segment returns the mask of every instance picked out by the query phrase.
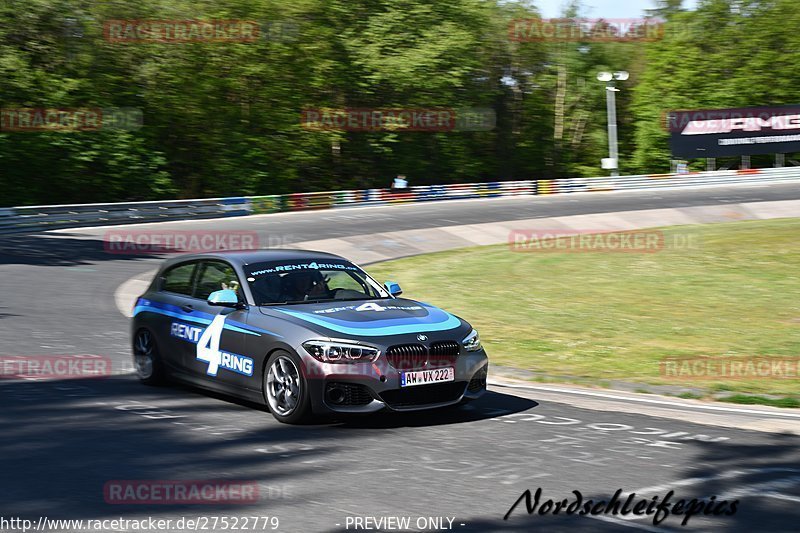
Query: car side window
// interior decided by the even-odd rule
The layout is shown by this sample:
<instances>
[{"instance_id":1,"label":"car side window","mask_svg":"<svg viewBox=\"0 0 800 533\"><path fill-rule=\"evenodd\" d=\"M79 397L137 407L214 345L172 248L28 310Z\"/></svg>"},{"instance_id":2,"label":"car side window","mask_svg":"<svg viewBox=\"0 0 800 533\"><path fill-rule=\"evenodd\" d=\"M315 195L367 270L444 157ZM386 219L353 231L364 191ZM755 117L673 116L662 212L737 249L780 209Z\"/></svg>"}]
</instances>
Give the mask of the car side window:
<instances>
[{"instance_id":1,"label":"car side window","mask_svg":"<svg viewBox=\"0 0 800 533\"><path fill-rule=\"evenodd\" d=\"M163 274L162 279L161 290L188 296L192 296L193 286L193 274L197 263L193 262L191 263L183 264L173 267Z\"/></svg>"},{"instance_id":2,"label":"car side window","mask_svg":"<svg viewBox=\"0 0 800 533\"><path fill-rule=\"evenodd\" d=\"M238 278L233 268L229 264L217 261L209 261L202 263L194 296L206 300L211 293L219 290L228 289L236 291L240 299L242 299Z\"/></svg>"}]
</instances>

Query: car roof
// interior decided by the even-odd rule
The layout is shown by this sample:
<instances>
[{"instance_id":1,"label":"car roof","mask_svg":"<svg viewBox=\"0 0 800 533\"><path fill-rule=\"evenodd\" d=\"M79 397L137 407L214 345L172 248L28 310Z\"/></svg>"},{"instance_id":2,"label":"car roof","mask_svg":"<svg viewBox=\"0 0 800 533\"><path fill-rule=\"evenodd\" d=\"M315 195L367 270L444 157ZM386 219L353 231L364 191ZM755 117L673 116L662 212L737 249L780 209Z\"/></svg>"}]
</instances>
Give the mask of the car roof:
<instances>
[{"instance_id":1,"label":"car roof","mask_svg":"<svg viewBox=\"0 0 800 533\"><path fill-rule=\"evenodd\" d=\"M340 256L325 252L308 250L288 249L265 249L263 250L241 250L210 252L197 254L187 254L169 259L163 266L169 266L174 264L203 259L219 259L242 266L261 262L291 260L319 260L334 259L350 261Z\"/></svg>"}]
</instances>

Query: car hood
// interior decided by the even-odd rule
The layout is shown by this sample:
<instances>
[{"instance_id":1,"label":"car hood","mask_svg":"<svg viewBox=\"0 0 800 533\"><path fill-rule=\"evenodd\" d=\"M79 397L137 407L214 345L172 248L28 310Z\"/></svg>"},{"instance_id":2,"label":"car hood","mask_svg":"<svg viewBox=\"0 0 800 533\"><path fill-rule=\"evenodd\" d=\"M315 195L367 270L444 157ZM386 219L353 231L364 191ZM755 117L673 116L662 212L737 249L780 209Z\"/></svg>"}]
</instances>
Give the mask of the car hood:
<instances>
[{"instance_id":1,"label":"car hood","mask_svg":"<svg viewBox=\"0 0 800 533\"><path fill-rule=\"evenodd\" d=\"M461 319L443 310L431 305L411 300L399 299L391 299L314 303L279 306L263 306L259 308L263 314L276 318L285 319L331 337L349 336L366 337L379 337L415 333L444 331L467 326Z\"/></svg>"}]
</instances>

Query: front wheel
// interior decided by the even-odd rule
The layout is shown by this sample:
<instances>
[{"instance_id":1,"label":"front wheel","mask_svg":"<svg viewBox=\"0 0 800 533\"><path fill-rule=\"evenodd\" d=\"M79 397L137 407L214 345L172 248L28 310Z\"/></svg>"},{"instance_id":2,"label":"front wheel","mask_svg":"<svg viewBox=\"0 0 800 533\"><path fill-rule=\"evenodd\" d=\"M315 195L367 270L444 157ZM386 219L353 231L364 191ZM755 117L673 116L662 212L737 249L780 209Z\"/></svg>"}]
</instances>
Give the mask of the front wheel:
<instances>
[{"instance_id":1,"label":"front wheel","mask_svg":"<svg viewBox=\"0 0 800 533\"><path fill-rule=\"evenodd\" d=\"M307 382L300 369L301 365L299 359L285 351L279 350L272 354L267 363L264 375L264 393L269 407L274 417L282 423L296 424L307 418L310 411L310 400Z\"/></svg>"},{"instance_id":2,"label":"front wheel","mask_svg":"<svg viewBox=\"0 0 800 533\"><path fill-rule=\"evenodd\" d=\"M140 381L148 385L155 385L163 383L164 379L164 369L153 336L150 331L143 329L138 331L134 339L133 348L133 361L135 373Z\"/></svg>"}]
</instances>

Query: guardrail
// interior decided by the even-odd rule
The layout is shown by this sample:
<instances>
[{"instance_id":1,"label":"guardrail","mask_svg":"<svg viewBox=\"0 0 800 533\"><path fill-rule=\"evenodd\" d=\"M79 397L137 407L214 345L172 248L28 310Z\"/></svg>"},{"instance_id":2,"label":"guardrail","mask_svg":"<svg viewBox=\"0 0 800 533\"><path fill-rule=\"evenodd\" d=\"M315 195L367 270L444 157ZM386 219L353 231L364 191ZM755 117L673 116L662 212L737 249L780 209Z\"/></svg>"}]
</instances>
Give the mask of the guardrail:
<instances>
[{"instance_id":1,"label":"guardrail","mask_svg":"<svg viewBox=\"0 0 800 533\"><path fill-rule=\"evenodd\" d=\"M95 226L251 215L279 212L430 201L508 196L562 194L566 193L653 189L745 183L759 184L764 183L800 182L800 167L740 170L679 174L638 175L631 176L512 181L424 186L413 186L406 189L377 189L334 191L261 196L147 202L37 206L0 208L0 234L86 226Z\"/></svg>"},{"instance_id":2,"label":"guardrail","mask_svg":"<svg viewBox=\"0 0 800 533\"><path fill-rule=\"evenodd\" d=\"M32 231L82 226L97 226L144 222L155 222L196 218L214 218L228 216L239 216L252 214L250 203L244 198L218 198L218 199L184 200L161 202L146 202L37 206L14 207L0 210L0 233Z\"/></svg>"}]
</instances>

